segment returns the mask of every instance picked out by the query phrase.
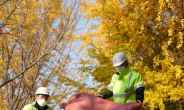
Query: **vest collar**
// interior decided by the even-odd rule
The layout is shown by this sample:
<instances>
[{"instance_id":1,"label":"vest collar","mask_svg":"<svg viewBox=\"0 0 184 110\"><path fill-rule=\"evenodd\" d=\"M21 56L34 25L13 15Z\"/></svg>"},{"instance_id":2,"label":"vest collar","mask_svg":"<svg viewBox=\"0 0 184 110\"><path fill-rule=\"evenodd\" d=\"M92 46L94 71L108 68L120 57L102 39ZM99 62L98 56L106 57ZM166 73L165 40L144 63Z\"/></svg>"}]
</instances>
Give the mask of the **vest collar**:
<instances>
[{"instance_id":1,"label":"vest collar","mask_svg":"<svg viewBox=\"0 0 184 110\"><path fill-rule=\"evenodd\" d=\"M129 72L128 73L129 69L128 67L126 68L124 69L126 70L121 71L119 74L119 76L123 76L128 74Z\"/></svg>"}]
</instances>

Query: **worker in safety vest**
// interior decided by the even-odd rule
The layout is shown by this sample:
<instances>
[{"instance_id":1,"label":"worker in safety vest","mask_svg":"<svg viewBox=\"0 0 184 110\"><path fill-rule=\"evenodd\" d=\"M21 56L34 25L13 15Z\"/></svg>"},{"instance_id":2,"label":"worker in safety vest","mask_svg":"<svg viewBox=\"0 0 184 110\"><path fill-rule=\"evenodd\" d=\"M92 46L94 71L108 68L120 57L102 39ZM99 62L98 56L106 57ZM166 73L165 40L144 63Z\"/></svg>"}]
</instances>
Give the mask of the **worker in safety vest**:
<instances>
[{"instance_id":1,"label":"worker in safety vest","mask_svg":"<svg viewBox=\"0 0 184 110\"><path fill-rule=\"evenodd\" d=\"M52 108L47 105L49 98L49 92L47 88L45 87L39 87L36 92L36 101L30 104L24 106L23 110L54 110Z\"/></svg>"},{"instance_id":2,"label":"worker in safety vest","mask_svg":"<svg viewBox=\"0 0 184 110\"><path fill-rule=\"evenodd\" d=\"M100 93L99 97L101 97L105 99L110 98L112 95L114 99L114 102L124 103L133 102L143 103L144 97L144 88L143 79L141 75L139 73L132 70L128 67L128 64L127 57L124 53L120 52L118 53L116 53L113 57L113 66L114 66L116 70L116 74L113 75L111 81L112 82L108 85L107 90L101 93Z\"/></svg>"}]
</instances>

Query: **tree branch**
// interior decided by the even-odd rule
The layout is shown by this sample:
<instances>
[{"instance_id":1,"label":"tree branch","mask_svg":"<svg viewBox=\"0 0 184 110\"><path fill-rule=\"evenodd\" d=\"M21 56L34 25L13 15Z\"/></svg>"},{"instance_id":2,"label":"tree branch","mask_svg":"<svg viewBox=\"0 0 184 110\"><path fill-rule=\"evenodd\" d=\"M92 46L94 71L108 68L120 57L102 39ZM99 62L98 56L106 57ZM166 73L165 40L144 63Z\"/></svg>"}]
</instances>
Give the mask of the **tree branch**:
<instances>
[{"instance_id":1,"label":"tree branch","mask_svg":"<svg viewBox=\"0 0 184 110\"><path fill-rule=\"evenodd\" d=\"M6 3L7 2L11 0L5 0L4 2L0 4L0 7Z\"/></svg>"},{"instance_id":2,"label":"tree branch","mask_svg":"<svg viewBox=\"0 0 184 110\"><path fill-rule=\"evenodd\" d=\"M33 63L28 67L17 75L13 78L6 81L4 83L0 85L0 89L5 85L12 81L18 77L23 74L30 68L36 64L38 62L44 57L49 54L45 54L43 55Z\"/></svg>"}]
</instances>

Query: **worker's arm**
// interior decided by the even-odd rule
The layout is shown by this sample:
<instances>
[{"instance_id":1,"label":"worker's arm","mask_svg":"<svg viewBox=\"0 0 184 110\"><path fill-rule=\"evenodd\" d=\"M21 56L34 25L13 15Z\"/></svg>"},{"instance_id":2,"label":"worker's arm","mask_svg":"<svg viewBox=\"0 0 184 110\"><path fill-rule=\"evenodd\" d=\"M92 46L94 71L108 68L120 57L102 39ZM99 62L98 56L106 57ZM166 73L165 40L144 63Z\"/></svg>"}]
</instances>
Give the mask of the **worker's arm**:
<instances>
[{"instance_id":1,"label":"worker's arm","mask_svg":"<svg viewBox=\"0 0 184 110\"><path fill-rule=\"evenodd\" d=\"M136 101L140 103L143 103L144 97L144 87L140 87L138 88L137 88L135 92L136 92Z\"/></svg>"}]
</instances>

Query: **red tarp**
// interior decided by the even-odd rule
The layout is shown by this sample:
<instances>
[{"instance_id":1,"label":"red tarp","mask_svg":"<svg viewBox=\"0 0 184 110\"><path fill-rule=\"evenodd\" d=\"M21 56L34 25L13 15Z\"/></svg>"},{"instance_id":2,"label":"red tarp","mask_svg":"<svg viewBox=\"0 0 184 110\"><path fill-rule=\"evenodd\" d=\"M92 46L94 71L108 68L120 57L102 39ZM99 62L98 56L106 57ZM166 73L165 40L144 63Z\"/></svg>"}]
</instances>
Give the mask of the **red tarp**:
<instances>
[{"instance_id":1,"label":"red tarp","mask_svg":"<svg viewBox=\"0 0 184 110\"><path fill-rule=\"evenodd\" d=\"M67 103L63 103L61 104L61 108L64 108L66 110L139 110L142 106L142 104L140 103L132 102L124 104L112 102L108 100L103 99L99 97L86 93L79 93L77 94L76 94L71 97L70 98Z\"/></svg>"}]
</instances>

